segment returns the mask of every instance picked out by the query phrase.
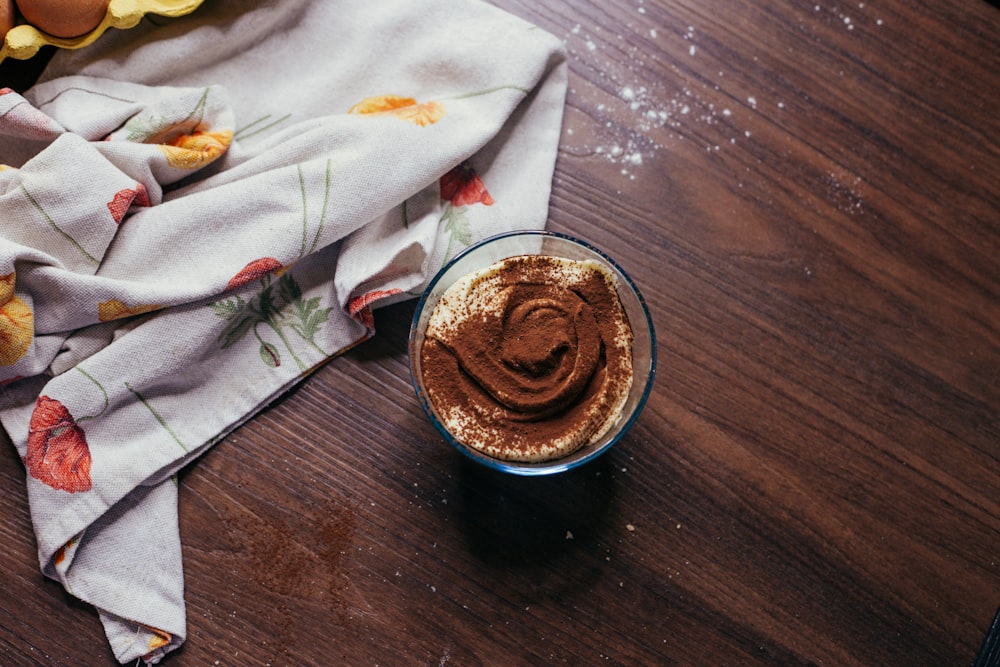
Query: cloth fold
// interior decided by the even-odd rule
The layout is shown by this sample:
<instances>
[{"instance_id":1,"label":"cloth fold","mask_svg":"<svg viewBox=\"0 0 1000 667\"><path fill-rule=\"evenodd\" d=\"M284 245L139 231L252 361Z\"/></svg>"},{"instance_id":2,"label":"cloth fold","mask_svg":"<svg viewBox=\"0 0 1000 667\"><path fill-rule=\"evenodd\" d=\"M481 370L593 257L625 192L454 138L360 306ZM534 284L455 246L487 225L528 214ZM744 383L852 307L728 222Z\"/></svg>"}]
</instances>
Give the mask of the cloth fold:
<instances>
[{"instance_id":1,"label":"cloth fold","mask_svg":"<svg viewBox=\"0 0 1000 667\"><path fill-rule=\"evenodd\" d=\"M221 0L179 19L148 21L131 30L109 33L88 49L56 54L41 82L23 95L0 88L0 419L23 460L41 570L97 609L118 661L155 663L184 642L186 633L175 473L324 361L374 334L373 307L418 295L439 267L469 243L501 231L544 227L566 91L566 63L558 39L477 0L241 2Z\"/></svg>"}]
</instances>

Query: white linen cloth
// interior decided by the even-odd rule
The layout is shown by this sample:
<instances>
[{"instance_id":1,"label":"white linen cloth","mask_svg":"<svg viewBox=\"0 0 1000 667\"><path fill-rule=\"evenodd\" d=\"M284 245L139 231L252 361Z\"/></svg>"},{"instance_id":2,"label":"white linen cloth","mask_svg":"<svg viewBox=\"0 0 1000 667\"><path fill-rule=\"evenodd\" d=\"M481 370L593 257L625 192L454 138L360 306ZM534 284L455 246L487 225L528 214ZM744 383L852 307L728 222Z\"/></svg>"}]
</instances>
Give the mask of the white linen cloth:
<instances>
[{"instance_id":1,"label":"white linen cloth","mask_svg":"<svg viewBox=\"0 0 1000 667\"><path fill-rule=\"evenodd\" d=\"M90 48L58 53L37 85L23 95L0 89L0 415L26 466L29 501L42 571L97 608L118 661L155 663L184 641L186 630L175 473L323 361L373 334L372 305L417 295L445 260L479 238L515 228L544 228L566 89L566 66L560 41L513 16L473 0L339 0L335 2L215 0L182 19L148 19L132 30L108 32Z\"/></svg>"}]
</instances>

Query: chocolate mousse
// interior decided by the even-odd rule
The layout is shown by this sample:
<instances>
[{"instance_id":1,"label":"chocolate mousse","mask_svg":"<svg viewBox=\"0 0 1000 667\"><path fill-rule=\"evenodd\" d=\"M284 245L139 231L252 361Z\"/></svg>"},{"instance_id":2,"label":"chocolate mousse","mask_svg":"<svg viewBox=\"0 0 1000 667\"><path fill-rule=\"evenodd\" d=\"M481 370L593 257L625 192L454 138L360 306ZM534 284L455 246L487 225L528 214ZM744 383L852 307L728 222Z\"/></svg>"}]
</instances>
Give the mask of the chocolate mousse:
<instances>
[{"instance_id":1,"label":"chocolate mousse","mask_svg":"<svg viewBox=\"0 0 1000 667\"><path fill-rule=\"evenodd\" d=\"M444 292L429 319L420 353L423 385L439 420L458 441L489 456L509 461L538 462L562 457L601 439L618 421L632 383L632 330L617 294L614 277L602 264L591 260L579 261L544 255L513 256L461 278Z\"/></svg>"}]
</instances>

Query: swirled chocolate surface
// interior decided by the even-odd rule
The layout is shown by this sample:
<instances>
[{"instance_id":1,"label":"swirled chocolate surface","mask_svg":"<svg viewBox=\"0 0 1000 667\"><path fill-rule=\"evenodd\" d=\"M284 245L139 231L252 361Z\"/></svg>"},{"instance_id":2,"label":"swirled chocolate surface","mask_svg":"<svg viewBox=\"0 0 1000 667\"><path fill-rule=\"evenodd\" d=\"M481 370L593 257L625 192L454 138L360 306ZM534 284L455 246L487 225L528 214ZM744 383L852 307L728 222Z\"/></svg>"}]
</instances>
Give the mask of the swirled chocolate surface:
<instances>
[{"instance_id":1,"label":"swirled chocolate surface","mask_svg":"<svg viewBox=\"0 0 1000 667\"><path fill-rule=\"evenodd\" d=\"M456 439L497 459L534 462L562 457L602 437L618 420L632 382L631 329L617 294L614 278L599 262L570 260L551 256L528 255L509 258L459 279L444 293L429 318L421 351L422 378L429 398L443 424Z\"/></svg>"}]
</instances>

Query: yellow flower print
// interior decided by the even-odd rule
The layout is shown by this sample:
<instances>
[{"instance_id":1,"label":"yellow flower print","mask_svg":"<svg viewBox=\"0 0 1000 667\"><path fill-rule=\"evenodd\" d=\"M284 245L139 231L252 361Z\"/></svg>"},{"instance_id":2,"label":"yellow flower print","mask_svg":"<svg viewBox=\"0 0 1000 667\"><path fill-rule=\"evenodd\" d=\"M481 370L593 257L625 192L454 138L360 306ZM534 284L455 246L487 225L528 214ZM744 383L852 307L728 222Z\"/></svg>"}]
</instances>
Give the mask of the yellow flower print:
<instances>
[{"instance_id":1,"label":"yellow flower print","mask_svg":"<svg viewBox=\"0 0 1000 667\"><path fill-rule=\"evenodd\" d=\"M0 366L11 366L24 356L30 347L33 337L33 313L25 301L14 295L15 272L0 277Z\"/></svg>"},{"instance_id":2,"label":"yellow flower print","mask_svg":"<svg viewBox=\"0 0 1000 667\"><path fill-rule=\"evenodd\" d=\"M162 630L149 626L138 624L139 628L144 629L151 634L147 649L148 653L142 656L143 661L153 662L154 652L172 642L172 635Z\"/></svg>"},{"instance_id":3,"label":"yellow flower print","mask_svg":"<svg viewBox=\"0 0 1000 667\"><path fill-rule=\"evenodd\" d=\"M107 301L101 302L98 306L98 313L100 321L105 322L132 316L160 309L162 306L154 304L142 304L134 306L128 306L123 302L117 299L112 299Z\"/></svg>"},{"instance_id":4,"label":"yellow flower print","mask_svg":"<svg viewBox=\"0 0 1000 667\"><path fill-rule=\"evenodd\" d=\"M15 272L9 274L0 276L0 305L8 301L14 297Z\"/></svg>"},{"instance_id":5,"label":"yellow flower print","mask_svg":"<svg viewBox=\"0 0 1000 667\"><path fill-rule=\"evenodd\" d=\"M439 102L433 101L418 103L415 98L392 95L381 95L383 96L368 97L351 107L348 112L354 114L378 114L391 115L415 124L419 126L427 126L435 123L445 116L446 112L444 106Z\"/></svg>"},{"instance_id":6,"label":"yellow flower print","mask_svg":"<svg viewBox=\"0 0 1000 667\"><path fill-rule=\"evenodd\" d=\"M202 167L214 161L226 151L231 143L234 133L230 130L224 130L216 132L205 132L196 130L190 134L182 134L168 142L159 146L169 165L178 169L191 170Z\"/></svg>"},{"instance_id":7,"label":"yellow flower print","mask_svg":"<svg viewBox=\"0 0 1000 667\"><path fill-rule=\"evenodd\" d=\"M171 635L160 630L150 629L153 634L148 645L148 650L152 651L167 645L170 641Z\"/></svg>"}]
</instances>

